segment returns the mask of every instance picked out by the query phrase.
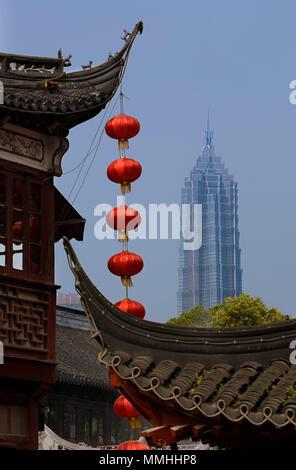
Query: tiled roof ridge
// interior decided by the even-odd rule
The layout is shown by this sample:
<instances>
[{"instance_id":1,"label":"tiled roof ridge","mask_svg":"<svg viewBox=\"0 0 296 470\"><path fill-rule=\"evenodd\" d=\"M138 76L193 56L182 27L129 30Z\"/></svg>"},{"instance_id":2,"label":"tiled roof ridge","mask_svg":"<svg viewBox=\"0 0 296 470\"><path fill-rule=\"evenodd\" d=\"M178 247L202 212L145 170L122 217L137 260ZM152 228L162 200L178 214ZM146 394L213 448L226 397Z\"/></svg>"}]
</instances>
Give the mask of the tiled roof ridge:
<instances>
[{"instance_id":1,"label":"tiled roof ridge","mask_svg":"<svg viewBox=\"0 0 296 470\"><path fill-rule=\"evenodd\" d=\"M108 390L112 388L108 383L102 380L98 379L94 377L89 377L81 375L78 375L74 373L70 373L60 369L61 368L57 368L56 375L56 380L59 382L67 383L71 384L84 386L97 388L104 389Z\"/></svg>"},{"instance_id":2,"label":"tiled roof ridge","mask_svg":"<svg viewBox=\"0 0 296 470\"><path fill-rule=\"evenodd\" d=\"M235 423L245 420L257 426L268 422L279 428L291 424L296 427L296 367L281 359L274 359L265 370L260 364L255 365L252 361L243 364L235 371L230 364L217 364L208 370L200 364L196 363L187 364L181 369L172 361L163 361L155 366L156 371L164 367L162 376L155 374L153 369L148 374L132 366L131 360L127 361L124 353L125 360L119 361L121 353L112 354L105 351L99 355L99 361L106 366L110 367L121 379L134 383L142 392L151 393L165 401L175 401L184 411L198 412L209 419L220 415ZM182 383L182 375L186 369L192 375L183 389L177 386L179 375ZM293 394L289 397L289 390L294 387ZM194 366L198 370L204 374L194 372ZM200 381L195 381L200 376ZM134 362L138 358L133 358Z\"/></svg>"}]
</instances>

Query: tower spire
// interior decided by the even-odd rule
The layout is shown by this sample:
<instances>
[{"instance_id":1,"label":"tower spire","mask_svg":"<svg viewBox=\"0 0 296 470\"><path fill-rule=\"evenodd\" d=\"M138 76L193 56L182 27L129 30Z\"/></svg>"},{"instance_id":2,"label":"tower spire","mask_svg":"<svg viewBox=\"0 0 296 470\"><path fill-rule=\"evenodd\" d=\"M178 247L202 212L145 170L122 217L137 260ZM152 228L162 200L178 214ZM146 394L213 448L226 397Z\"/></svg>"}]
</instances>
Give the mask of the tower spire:
<instances>
[{"instance_id":1,"label":"tower spire","mask_svg":"<svg viewBox=\"0 0 296 470\"><path fill-rule=\"evenodd\" d=\"M213 135L214 134L213 131L210 130L210 109L208 108L207 124L207 128L205 132L206 141L206 145L210 147L210 148L212 147Z\"/></svg>"}]
</instances>

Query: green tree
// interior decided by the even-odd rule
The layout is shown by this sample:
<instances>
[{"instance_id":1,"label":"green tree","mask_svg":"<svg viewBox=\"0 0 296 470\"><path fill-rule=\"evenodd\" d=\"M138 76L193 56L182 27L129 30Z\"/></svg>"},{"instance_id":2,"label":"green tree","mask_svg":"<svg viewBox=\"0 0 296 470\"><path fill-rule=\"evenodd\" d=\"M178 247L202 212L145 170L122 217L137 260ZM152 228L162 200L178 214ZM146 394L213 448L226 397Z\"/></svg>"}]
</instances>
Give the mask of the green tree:
<instances>
[{"instance_id":1,"label":"green tree","mask_svg":"<svg viewBox=\"0 0 296 470\"><path fill-rule=\"evenodd\" d=\"M229 297L225 299L225 303L221 303L208 310L211 318L210 326L219 328L251 326L270 323L284 320L286 316L274 308L270 308L264 304L260 297L253 298L247 294L242 294L235 298Z\"/></svg>"},{"instance_id":2,"label":"green tree","mask_svg":"<svg viewBox=\"0 0 296 470\"><path fill-rule=\"evenodd\" d=\"M183 312L178 318L174 317L170 319L167 323L168 324L179 326L189 326L202 327L204 328L209 327L211 318L209 312L201 305L194 307L191 311L187 312Z\"/></svg>"}]
</instances>

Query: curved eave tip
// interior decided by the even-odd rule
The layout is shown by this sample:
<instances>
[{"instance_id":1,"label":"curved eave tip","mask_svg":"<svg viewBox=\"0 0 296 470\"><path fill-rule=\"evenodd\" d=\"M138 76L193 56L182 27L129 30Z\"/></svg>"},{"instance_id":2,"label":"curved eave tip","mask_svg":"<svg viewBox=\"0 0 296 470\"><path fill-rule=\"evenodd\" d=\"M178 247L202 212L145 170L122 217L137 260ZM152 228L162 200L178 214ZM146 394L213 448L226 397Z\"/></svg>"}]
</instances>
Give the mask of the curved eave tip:
<instances>
[{"instance_id":1,"label":"curved eave tip","mask_svg":"<svg viewBox=\"0 0 296 470\"><path fill-rule=\"evenodd\" d=\"M138 24L138 30L140 34L142 34L144 26L142 21L141 20Z\"/></svg>"}]
</instances>

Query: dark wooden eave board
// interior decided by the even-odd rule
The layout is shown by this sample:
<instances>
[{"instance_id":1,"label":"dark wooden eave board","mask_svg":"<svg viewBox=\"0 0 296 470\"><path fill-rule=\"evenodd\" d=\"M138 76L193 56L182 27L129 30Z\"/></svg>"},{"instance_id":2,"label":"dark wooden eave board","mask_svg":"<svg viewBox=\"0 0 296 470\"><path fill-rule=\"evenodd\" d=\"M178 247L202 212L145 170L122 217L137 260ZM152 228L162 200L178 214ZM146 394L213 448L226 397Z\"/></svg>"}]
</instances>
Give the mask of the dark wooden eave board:
<instances>
[{"instance_id":1,"label":"dark wooden eave board","mask_svg":"<svg viewBox=\"0 0 296 470\"><path fill-rule=\"evenodd\" d=\"M59 241L63 236L67 236L68 240L74 238L79 241L83 240L85 221L76 210L60 192L55 186L54 190L55 204L55 242Z\"/></svg>"}]
</instances>

